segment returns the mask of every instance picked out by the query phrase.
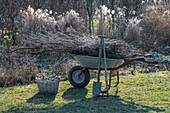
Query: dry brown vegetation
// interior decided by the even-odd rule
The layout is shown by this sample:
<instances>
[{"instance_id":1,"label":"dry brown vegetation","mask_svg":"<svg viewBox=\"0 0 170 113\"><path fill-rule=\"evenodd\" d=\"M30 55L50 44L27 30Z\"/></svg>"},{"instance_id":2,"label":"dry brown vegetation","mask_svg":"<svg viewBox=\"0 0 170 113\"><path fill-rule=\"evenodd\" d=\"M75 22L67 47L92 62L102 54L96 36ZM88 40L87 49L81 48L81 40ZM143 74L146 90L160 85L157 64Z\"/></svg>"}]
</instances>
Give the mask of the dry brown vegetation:
<instances>
[{"instance_id":1,"label":"dry brown vegetation","mask_svg":"<svg viewBox=\"0 0 170 113\"><path fill-rule=\"evenodd\" d=\"M170 42L170 19L170 2L166 1L167 2L163 1L159 2L155 2L152 4L148 6L146 6L146 12L143 12L142 16L142 20L141 17L137 17L133 19L130 19L129 22L128 26L126 28L124 37L125 41L131 44L136 45L140 48L143 48L143 50L150 51L155 51L159 53L168 55L170 54L170 50L168 49Z\"/></svg>"},{"instance_id":2,"label":"dry brown vegetation","mask_svg":"<svg viewBox=\"0 0 170 113\"><path fill-rule=\"evenodd\" d=\"M11 62L9 58L8 59L8 55L1 47L0 56L0 86L5 86L11 84L16 83L17 79L17 71L15 65L13 68L10 64L10 62Z\"/></svg>"},{"instance_id":3,"label":"dry brown vegetation","mask_svg":"<svg viewBox=\"0 0 170 113\"><path fill-rule=\"evenodd\" d=\"M170 29L170 3L165 4L165 3L163 4L157 4L156 7L157 9L154 10L149 13L148 16L145 16L143 21L142 24L142 33L143 37L142 35L143 41L144 39L147 43L149 47L149 45L156 46L168 46L170 43L170 31L169 33Z\"/></svg>"}]
</instances>

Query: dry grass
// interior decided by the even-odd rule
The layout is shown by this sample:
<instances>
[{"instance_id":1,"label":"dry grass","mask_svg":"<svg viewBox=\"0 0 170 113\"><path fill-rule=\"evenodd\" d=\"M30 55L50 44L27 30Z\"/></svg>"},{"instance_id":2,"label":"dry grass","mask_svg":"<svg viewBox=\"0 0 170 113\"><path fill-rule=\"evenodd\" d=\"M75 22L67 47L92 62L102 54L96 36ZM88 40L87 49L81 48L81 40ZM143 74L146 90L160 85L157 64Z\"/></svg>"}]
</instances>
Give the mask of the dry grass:
<instances>
[{"instance_id":1,"label":"dry grass","mask_svg":"<svg viewBox=\"0 0 170 113\"><path fill-rule=\"evenodd\" d=\"M22 32L26 35L27 34L31 35L30 37L40 33L44 34L48 36L49 33L55 33L58 31L64 32L64 33L68 34L72 32L76 32L76 33L81 35L82 34L86 32L86 29L84 21L79 15L78 13L77 13L73 10L68 11L66 14L61 15L57 15L51 16L52 11L44 10L39 9L35 10L30 6L27 7L29 8L25 11L22 11L20 12L18 17L20 22L21 22L21 26L22 26L20 30Z\"/></svg>"},{"instance_id":2,"label":"dry grass","mask_svg":"<svg viewBox=\"0 0 170 113\"><path fill-rule=\"evenodd\" d=\"M126 26L125 33L124 40L128 42L132 42L137 41L139 42L141 40L140 37L140 31L141 31L139 26L140 25L134 22L138 20L133 19L131 23L130 21L127 27Z\"/></svg>"}]
</instances>

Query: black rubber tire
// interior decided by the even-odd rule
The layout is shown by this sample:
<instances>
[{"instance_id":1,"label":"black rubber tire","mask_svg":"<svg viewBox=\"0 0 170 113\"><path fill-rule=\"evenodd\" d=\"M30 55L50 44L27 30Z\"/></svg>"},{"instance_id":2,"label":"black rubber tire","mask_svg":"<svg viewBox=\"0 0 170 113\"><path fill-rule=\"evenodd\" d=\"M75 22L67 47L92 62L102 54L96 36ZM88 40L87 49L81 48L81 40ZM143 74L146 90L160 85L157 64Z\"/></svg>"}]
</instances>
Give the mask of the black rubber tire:
<instances>
[{"instance_id":1,"label":"black rubber tire","mask_svg":"<svg viewBox=\"0 0 170 113\"><path fill-rule=\"evenodd\" d=\"M80 66L75 66L71 68L68 74L68 79L72 86L74 86L76 88L83 88L87 86L90 80L90 74L88 70L85 70L80 76L80 77L84 75L84 80L79 83L76 82L73 78L74 76L73 75L75 71L81 71L83 68Z\"/></svg>"}]
</instances>

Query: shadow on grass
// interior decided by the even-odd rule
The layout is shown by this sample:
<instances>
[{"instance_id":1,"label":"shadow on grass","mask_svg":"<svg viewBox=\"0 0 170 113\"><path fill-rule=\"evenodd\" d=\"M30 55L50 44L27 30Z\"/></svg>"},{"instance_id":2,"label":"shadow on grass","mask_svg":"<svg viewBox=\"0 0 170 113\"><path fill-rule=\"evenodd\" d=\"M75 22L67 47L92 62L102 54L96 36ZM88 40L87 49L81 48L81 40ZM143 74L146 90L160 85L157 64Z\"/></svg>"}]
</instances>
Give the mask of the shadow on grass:
<instances>
[{"instance_id":1,"label":"shadow on grass","mask_svg":"<svg viewBox=\"0 0 170 113\"><path fill-rule=\"evenodd\" d=\"M83 88L84 89L77 89L71 88L64 92L65 93L61 96L65 99L71 100L75 100L76 101L68 104L66 104L58 109L57 111L60 112L68 112L69 110L69 113L82 112L102 113L106 113L105 112L109 113L118 112L122 113L131 112L151 112L149 111L157 112L161 112L165 111L155 107L153 107L137 104L133 102L126 101L122 99L118 96L117 95L118 89L115 93L115 96L113 95L109 97L99 97L87 98L85 97L87 93L87 89Z\"/></svg>"},{"instance_id":2,"label":"shadow on grass","mask_svg":"<svg viewBox=\"0 0 170 113\"><path fill-rule=\"evenodd\" d=\"M62 98L69 100L77 100L85 98L86 94L87 96L88 90L85 88L70 88L64 92L62 96Z\"/></svg>"},{"instance_id":3,"label":"shadow on grass","mask_svg":"<svg viewBox=\"0 0 170 113\"><path fill-rule=\"evenodd\" d=\"M40 112L47 113L45 112L64 113L64 112L71 113L115 113L113 112L119 113L123 113L142 112L165 112L165 111L155 107L152 107L144 105L137 104L133 102L124 100L122 98L118 97L114 97L112 96L108 98L106 97L99 97L87 98L86 96L88 92L89 91L85 88L77 89L79 88L70 88L64 92L62 96L62 98L69 101L72 100L71 102L60 107L57 105L51 105L51 102L55 99L55 95L42 95L38 93L26 101L29 103L33 103L38 104L44 103L48 106L41 107L43 106L36 106L32 108L33 107L26 107L26 106L20 109L18 106L15 108L11 107L6 113L15 111L16 113L26 111L29 112ZM117 95L118 91L117 90L115 94ZM63 104L62 101L61 104Z\"/></svg>"},{"instance_id":4,"label":"shadow on grass","mask_svg":"<svg viewBox=\"0 0 170 113\"><path fill-rule=\"evenodd\" d=\"M41 103L45 104L49 104L51 102L55 100L56 95L51 95L49 94L45 95L38 93L36 94L32 97L27 100L28 103L41 104Z\"/></svg>"}]
</instances>

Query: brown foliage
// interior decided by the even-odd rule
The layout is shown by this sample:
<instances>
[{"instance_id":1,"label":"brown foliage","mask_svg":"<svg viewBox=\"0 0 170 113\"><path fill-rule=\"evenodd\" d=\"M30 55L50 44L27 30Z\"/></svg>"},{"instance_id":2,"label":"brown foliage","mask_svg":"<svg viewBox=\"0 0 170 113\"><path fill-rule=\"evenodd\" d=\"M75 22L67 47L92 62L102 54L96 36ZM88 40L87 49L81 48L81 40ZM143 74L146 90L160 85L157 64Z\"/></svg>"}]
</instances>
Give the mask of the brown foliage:
<instances>
[{"instance_id":1,"label":"brown foliage","mask_svg":"<svg viewBox=\"0 0 170 113\"><path fill-rule=\"evenodd\" d=\"M3 49L0 47L0 86L7 86L7 85L16 83L17 79L17 73L16 69L17 71L16 67L12 67L10 64L11 60L9 57L8 53Z\"/></svg>"},{"instance_id":2,"label":"brown foliage","mask_svg":"<svg viewBox=\"0 0 170 113\"><path fill-rule=\"evenodd\" d=\"M143 42L146 42L148 46L168 46L170 43L170 31L169 33L170 29L170 12L169 14L170 8L170 4L168 1L167 3L163 2L161 5L161 3L159 4L155 4L156 9L150 12L148 16L145 16L145 17L142 23L142 32Z\"/></svg>"},{"instance_id":3,"label":"brown foliage","mask_svg":"<svg viewBox=\"0 0 170 113\"><path fill-rule=\"evenodd\" d=\"M125 41L126 41L130 43L134 42L135 41L140 41L140 29L137 25L133 23L129 23L125 31L125 38L124 36Z\"/></svg>"}]
</instances>

